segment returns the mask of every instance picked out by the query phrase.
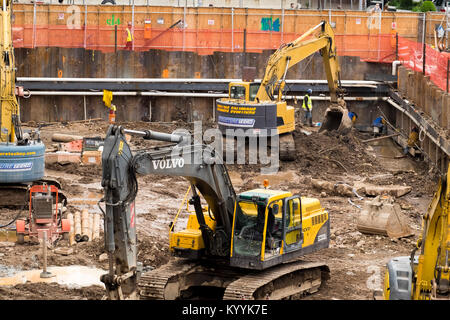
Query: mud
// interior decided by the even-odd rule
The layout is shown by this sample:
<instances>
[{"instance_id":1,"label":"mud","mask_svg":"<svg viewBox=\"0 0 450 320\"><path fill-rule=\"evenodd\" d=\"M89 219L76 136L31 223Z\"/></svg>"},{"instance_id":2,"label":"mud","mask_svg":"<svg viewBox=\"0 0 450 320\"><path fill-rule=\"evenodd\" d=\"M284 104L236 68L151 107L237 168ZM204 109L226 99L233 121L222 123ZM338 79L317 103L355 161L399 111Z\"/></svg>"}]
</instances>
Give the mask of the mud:
<instances>
[{"instance_id":1,"label":"mud","mask_svg":"<svg viewBox=\"0 0 450 320\"><path fill-rule=\"evenodd\" d=\"M330 266L331 279L315 294L305 299L371 299L373 288L381 289L383 281L385 264L392 257L410 254L419 235L422 217L436 187L437 174L421 161L406 158L407 165L399 167L388 163L373 144L360 142L373 136L353 130L346 136L330 133L318 134L315 128L302 128L314 132L310 135L303 134L299 127L295 133L297 160L292 162L282 162L277 175L260 176L260 165L228 165L231 179L237 192L261 186L264 179L269 179L271 189L290 190L301 195L319 198L323 207L329 212L331 224L331 247L307 256L309 260L324 261ZM156 268L169 261L168 226L175 216L189 185L185 179L180 177L146 176L138 178L139 191L136 201L139 253L138 258L147 269ZM375 185L394 185L411 186L411 192L396 199L414 232L414 236L399 240L392 240L387 237L361 234L356 228L356 219L359 209L348 202L349 196L332 194L313 188L311 179L343 182L352 185L357 182L365 182ZM60 180L64 189L69 195L68 213L85 207L91 211L100 212L95 202L102 197L101 180L101 166L68 165L48 165L46 174ZM101 299L105 290L98 286L76 289L72 289L56 284L23 284L10 287L0 287L0 299ZM82 265L108 269L108 262L99 260L100 255L104 252L103 233L100 240L73 245L74 253L65 257L49 250L48 262L50 266ZM21 245L11 243L0 247L0 264L22 270L28 270L42 267L41 247L36 244L28 243ZM40 128L44 143L51 144L51 135L56 132L89 136L105 136L108 123L96 121L91 123L59 124ZM136 129L170 132L180 127L191 130L192 124L180 122L161 124L140 122L121 124L125 127ZM131 144L132 150L145 149L155 143L132 137ZM0 223L8 222L17 214L16 210L2 209ZM179 217L176 229L182 229L187 220L187 213ZM363 201L352 197L353 204L361 205ZM67 240L61 240L57 246L68 246ZM84 202L78 199L91 199L92 203Z\"/></svg>"}]
</instances>

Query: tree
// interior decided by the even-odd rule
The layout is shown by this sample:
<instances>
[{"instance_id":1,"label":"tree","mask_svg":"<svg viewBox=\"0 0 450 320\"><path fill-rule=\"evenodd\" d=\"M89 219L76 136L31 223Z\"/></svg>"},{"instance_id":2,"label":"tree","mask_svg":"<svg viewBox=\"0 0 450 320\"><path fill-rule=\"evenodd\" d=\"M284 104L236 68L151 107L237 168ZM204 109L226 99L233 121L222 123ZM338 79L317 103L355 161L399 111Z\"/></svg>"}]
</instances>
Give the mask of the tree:
<instances>
[{"instance_id":1,"label":"tree","mask_svg":"<svg viewBox=\"0 0 450 320\"><path fill-rule=\"evenodd\" d=\"M431 1L425 1L421 4L420 9L421 12L436 11L436 8L433 2Z\"/></svg>"},{"instance_id":2,"label":"tree","mask_svg":"<svg viewBox=\"0 0 450 320\"><path fill-rule=\"evenodd\" d=\"M400 8L406 10L411 10L413 6L413 1L411 0L400 0Z\"/></svg>"}]
</instances>

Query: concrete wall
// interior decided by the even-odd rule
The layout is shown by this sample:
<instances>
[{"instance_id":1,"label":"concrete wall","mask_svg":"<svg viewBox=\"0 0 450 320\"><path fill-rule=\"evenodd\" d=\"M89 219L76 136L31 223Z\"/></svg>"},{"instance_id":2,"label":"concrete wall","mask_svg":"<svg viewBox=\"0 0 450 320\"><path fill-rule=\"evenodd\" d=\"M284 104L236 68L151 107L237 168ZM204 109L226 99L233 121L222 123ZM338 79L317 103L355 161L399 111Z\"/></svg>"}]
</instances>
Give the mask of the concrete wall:
<instances>
[{"instance_id":1,"label":"concrete wall","mask_svg":"<svg viewBox=\"0 0 450 320\"><path fill-rule=\"evenodd\" d=\"M422 110L429 119L433 121L435 125L448 134L450 134L450 116L448 110L450 107L450 95L444 91L443 91L431 82L428 76L424 76L421 72L413 71L402 66L398 67L398 91L402 94L404 98L413 102L418 109Z\"/></svg>"},{"instance_id":2,"label":"concrete wall","mask_svg":"<svg viewBox=\"0 0 450 320\"><path fill-rule=\"evenodd\" d=\"M161 78L166 72L170 78L212 78L241 79L245 58L247 65L257 67L257 78L263 77L267 59L274 51L266 51L261 54L253 53L228 53L218 52L209 56L201 56L187 52L173 52L158 50L143 52L120 51L116 54L72 48L44 48L26 49L15 49L18 77L55 77L96 78ZM202 118L206 120L212 117L213 99L146 97L114 97L114 102L119 108L117 121L139 121L149 116L149 105L152 104L152 121L192 120ZM89 97L32 96L28 99L21 99L21 112L23 121L66 121L83 119L85 102L87 118L107 117L106 109L103 104L101 96ZM364 80L368 74L390 73L391 65L364 62L355 57L339 57L342 80ZM326 79L322 58L318 53L290 68L286 79Z\"/></svg>"}]
</instances>

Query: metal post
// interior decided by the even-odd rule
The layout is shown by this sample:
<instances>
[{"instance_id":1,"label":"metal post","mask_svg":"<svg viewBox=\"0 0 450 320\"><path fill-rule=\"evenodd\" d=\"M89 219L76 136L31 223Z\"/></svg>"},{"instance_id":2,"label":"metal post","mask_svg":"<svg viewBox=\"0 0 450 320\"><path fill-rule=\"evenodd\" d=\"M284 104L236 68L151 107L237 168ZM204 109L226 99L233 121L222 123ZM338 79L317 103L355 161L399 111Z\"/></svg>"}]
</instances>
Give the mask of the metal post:
<instances>
[{"instance_id":1,"label":"metal post","mask_svg":"<svg viewBox=\"0 0 450 320\"><path fill-rule=\"evenodd\" d=\"M135 18L134 20L135 6L134 0L133 0L132 5L132 28L131 33L133 38L132 39L132 48L133 52L135 48L135 39L134 28L134 24Z\"/></svg>"},{"instance_id":2,"label":"metal post","mask_svg":"<svg viewBox=\"0 0 450 320\"><path fill-rule=\"evenodd\" d=\"M400 59L398 57L398 31L396 34L396 60Z\"/></svg>"},{"instance_id":3,"label":"metal post","mask_svg":"<svg viewBox=\"0 0 450 320\"><path fill-rule=\"evenodd\" d=\"M186 22L186 14L187 0L185 0L185 3L183 15L183 38L182 45L183 47L182 49L184 52L185 48L185 38Z\"/></svg>"},{"instance_id":4,"label":"metal post","mask_svg":"<svg viewBox=\"0 0 450 320\"><path fill-rule=\"evenodd\" d=\"M86 97L84 94L83 99L84 115L84 120L88 119L87 118L87 106L86 101Z\"/></svg>"},{"instance_id":5,"label":"metal post","mask_svg":"<svg viewBox=\"0 0 450 320\"><path fill-rule=\"evenodd\" d=\"M231 10L231 47L232 45L231 51L234 52L234 7L232 7Z\"/></svg>"},{"instance_id":6,"label":"metal post","mask_svg":"<svg viewBox=\"0 0 450 320\"><path fill-rule=\"evenodd\" d=\"M281 30L281 42L280 44L284 43L283 42L284 26L285 10L283 5L282 10L282 15Z\"/></svg>"},{"instance_id":7,"label":"metal post","mask_svg":"<svg viewBox=\"0 0 450 320\"><path fill-rule=\"evenodd\" d=\"M426 30L426 13L424 13L423 16L423 29L422 34L423 52L423 74L425 77L426 73L425 67L426 65L426 36L425 38Z\"/></svg>"},{"instance_id":8,"label":"metal post","mask_svg":"<svg viewBox=\"0 0 450 320\"><path fill-rule=\"evenodd\" d=\"M427 44L423 43L423 74L425 77L426 73L426 45Z\"/></svg>"},{"instance_id":9,"label":"metal post","mask_svg":"<svg viewBox=\"0 0 450 320\"><path fill-rule=\"evenodd\" d=\"M85 16L84 23L85 21L84 26L84 47L86 50L87 44L87 5L85 2L84 6L85 4Z\"/></svg>"},{"instance_id":10,"label":"metal post","mask_svg":"<svg viewBox=\"0 0 450 320\"><path fill-rule=\"evenodd\" d=\"M50 272L47 271L47 230L44 230L43 233L43 237L42 241L43 247L43 272L41 272L40 277L43 278L49 278L53 276Z\"/></svg>"},{"instance_id":11,"label":"metal post","mask_svg":"<svg viewBox=\"0 0 450 320\"><path fill-rule=\"evenodd\" d=\"M246 50L246 45L247 31L245 27L244 31L243 44L244 61L244 67L248 66L247 65Z\"/></svg>"},{"instance_id":12,"label":"metal post","mask_svg":"<svg viewBox=\"0 0 450 320\"><path fill-rule=\"evenodd\" d=\"M117 28L118 28L116 24L114 25L115 39L115 53L117 53L117 30L118 32Z\"/></svg>"},{"instance_id":13,"label":"metal post","mask_svg":"<svg viewBox=\"0 0 450 320\"><path fill-rule=\"evenodd\" d=\"M35 48L36 44L36 1L34 1L33 12L33 40L32 47ZM3 2L6 3L6 2L7 1Z\"/></svg>"},{"instance_id":14,"label":"metal post","mask_svg":"<svg viewBox=\"0 0 450 320\"><path fill-rule=\"evenodd\" d=\"M447 75L446 90L447 94L449 91L449 75L450 63L450 59L447 59Z\"/></svg>"}]
</instances>

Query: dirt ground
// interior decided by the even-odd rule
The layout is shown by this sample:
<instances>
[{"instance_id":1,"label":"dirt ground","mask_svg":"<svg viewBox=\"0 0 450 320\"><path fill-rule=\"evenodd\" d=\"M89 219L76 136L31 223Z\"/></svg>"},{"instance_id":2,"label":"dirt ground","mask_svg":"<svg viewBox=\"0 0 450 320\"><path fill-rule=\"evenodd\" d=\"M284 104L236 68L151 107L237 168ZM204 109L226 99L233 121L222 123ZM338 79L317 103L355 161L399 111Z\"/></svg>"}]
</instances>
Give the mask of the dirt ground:
<instances>
[{"instance_id":1,"label":"dirt ground","mask_svg":"<svg viewBox=\"0 0 450 320\"><path fill-rule=\"evenodd\" d=\"M303 128L313 133L307 136L298 128L295 134L297 160L292 162L281 162L277 175L265 176L260 175L260 165L229 165L228 170L237 193L262 185L263 179L268 178L272 189L290 190L294 193L319 198L322 205L329 213L331 224L331 247L307 256L308 260L327 262L331 272L331 277L318 292L304 298L309 299L371 299L373 289L381 289L384 275L384 266L391 257L409 255L419 235L421 220L436 187L438 174L423 162L409 157L400 159L385 152L400 152L398 147L377 143L363 143L362 140L372 138L370 134L353 131L345 136L315 133L316 129ZM139 250L138 259L147 269L156 268L169 260L168 239L168 226L175 216L189 184L181 177L144 176L139 178L139 192L136 201ZM365 200L315 189L312 184L312 178L334 182L342 182L352 185L356 182L368 181L376 185L399 185L412 187L412 191L397 199L414 232L414 236L393 241L386 236L361 234L356 227L356 219L360 210L354 205L362 205ZM46 166L46 175L59 180L68 199L68 213L85 208L95 212L100 212L95 203L102 195L100 166L72 164L62 165ZM0 286L0 299L101 299L105 289L96 285L75 289L56 284L34 284L26 283L7 287ZM18 245L12 242L0 242L0 266L16 270L28 270L42 267L41 247L37 244ZM65 257L49 250L48 262L50 266L64 266L75 265L90 266L107 270L107 261L100 261L99 257L104 252L102 233L101 239L74 245L74 253ZM105 135L108 126L106 122L96 121L89 123L67 123L41 127L41 137L48 148L54 144L51 140L52 133L63 133L94 137ZM141 123L123 123L124 127L136 129L149 129L170 133L177 128L192 129L192 125L183 122L165 123ZM0 223L8 222L17 214L18 209L1 209ZM143 149L153 144L133 137L131 143L133 150ZM177 226L180 230L186 219L186 215L179 219ZM61 240L56 246L68 246L67 240ZM36 128L36 123L28 123L29 127Z\"/></svg>"}]
</instances>

